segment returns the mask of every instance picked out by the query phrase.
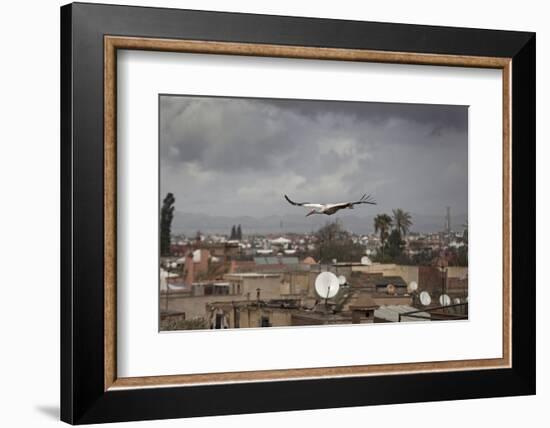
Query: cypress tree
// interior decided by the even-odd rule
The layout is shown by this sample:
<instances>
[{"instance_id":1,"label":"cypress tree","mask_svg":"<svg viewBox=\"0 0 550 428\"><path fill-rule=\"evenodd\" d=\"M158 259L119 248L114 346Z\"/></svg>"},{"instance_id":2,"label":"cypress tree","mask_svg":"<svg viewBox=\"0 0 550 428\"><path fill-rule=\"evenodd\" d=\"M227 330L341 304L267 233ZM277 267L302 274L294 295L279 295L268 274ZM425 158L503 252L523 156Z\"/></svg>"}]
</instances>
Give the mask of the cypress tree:
<instances>
[{"instance_id":1,"label":"cypress tree","mask_svg":"<svg viewBox=\"0 0 550 428\"><path fill-rule=\"evenodd\" d=\"M175 199L172 193L168 193L164 199L161 211L160 238L161 255L166 256L170 255L171 230L171 226L174 215L174 207Z\"/></svg>"}]
</instances>

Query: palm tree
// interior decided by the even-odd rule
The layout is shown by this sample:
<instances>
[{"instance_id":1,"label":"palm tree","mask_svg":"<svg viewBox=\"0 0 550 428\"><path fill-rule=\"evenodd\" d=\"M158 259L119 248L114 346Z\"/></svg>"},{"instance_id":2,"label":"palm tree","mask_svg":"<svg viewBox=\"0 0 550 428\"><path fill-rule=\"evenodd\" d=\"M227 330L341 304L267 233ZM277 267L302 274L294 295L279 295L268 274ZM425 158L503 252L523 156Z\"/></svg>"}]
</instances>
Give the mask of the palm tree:
<instances>
[{"instance_id":1,"label":"palm tree","mask_svg":"<svg viewBox=\"0 0 550 428\"><path fill-rule=\"evenodd\" d=\"M384 248L384 244L388 236L388 232L391 227L392 223L392 219L389 215L385 214L378 214L374 219L374 225L375 233L380 231L380 240L382 245L382 249Z\"/></svg>"},{"instance_id":2,"label":"palm tree","mask_svg":"<svg viewBox=\"0 0 550 428\"><path fill-rule=\"evenodd\" d=\"M398 232L404 236L408 233L411 225L412 225L411 214L399 208L392 210L395 224L395 228Z\"/></svg>"}]
</instances>

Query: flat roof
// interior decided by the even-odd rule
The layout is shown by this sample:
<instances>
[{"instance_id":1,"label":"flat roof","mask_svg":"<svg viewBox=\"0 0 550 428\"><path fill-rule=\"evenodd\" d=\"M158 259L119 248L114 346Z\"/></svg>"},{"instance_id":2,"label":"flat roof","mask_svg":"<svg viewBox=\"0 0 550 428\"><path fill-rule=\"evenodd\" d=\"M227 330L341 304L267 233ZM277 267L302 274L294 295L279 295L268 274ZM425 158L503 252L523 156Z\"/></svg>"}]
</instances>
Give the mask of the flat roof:
<instances>
[{"instance_id":1,"label":"flat roof","mask_svg":"<svg viewBox=\"0 0 550 428\"><path fill-rule=\"evenodd\" d=\"M272 273L262 273L252 272L249 272L245 273L229 273L224 276L227 278L276 278L281 276L280 274Z\"/></svg>"},{"instance_id":2,"label":"flat roof","mask_svg":"<svg viewBox=\"0 0 550 428\"><path fill-rule=\"evenodd\" d=\"M374 314L375 318L378 318L393 322L398 322L400 314L418 311L418 309L408 305L388 305L382 306L375 310ZM415 316L416 315L426 317L422 319L422 318L403 316L401 317L401 321L430 321L431 317L429 313L425 312L416 312Z\"/></svg>"}]
</instances>

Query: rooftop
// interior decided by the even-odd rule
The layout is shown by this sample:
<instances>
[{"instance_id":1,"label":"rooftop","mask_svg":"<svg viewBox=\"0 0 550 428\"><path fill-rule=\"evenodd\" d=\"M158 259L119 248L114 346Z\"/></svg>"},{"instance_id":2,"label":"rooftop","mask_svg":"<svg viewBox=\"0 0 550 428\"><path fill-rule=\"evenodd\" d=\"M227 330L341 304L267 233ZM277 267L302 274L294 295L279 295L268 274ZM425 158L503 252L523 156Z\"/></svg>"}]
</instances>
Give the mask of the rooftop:
<instances>
[{"instance_id":1,"label":"rooftop","mask_svg":"<svg viewBox=\"0 0 550 428\"><path fill-rule=\"evenodd\" d=\"M266 264L296 264L300 263L298 257L287 257L268 256L264 257L254 257L254 262L259 265Z\"/></svg>"},{"instance_id":2,"label":"rooftop","mask_svg":"<svg viewBox=\"0 0 550 428\"><path fill-rule=\"evenodd\" d=\"M354 296L350 299L348 307L352 310L355 309L374 308L378 308L378 306L371 296L363 293L359 293Z\"/></svg>"},{"instance_id":3,"label":"rooftop","mask_svg":"<svg viewBox=\"0 0 550 428\"><path fill-rule=\"evenodd\" d=\"M230 273L225 275L225 278L230 279L251 278L276 278L280 277L280 274L276 274L252 272L247 272L245 273Z\"/></svg>"},{"instance_id":4,"label":"rooftop","mask_svg":"<svg viewBox=\"0 0 550 428\"><path fill-rule=\"evenodd\" d=\"M411 306L407 305L389 305L385 306L381 306L375 310L374 314L375 318L377 318L392 322L399 322L399 315L401 314L418 311L417 309ZM430 321L430 314L426 312L417 312L416 314L424 317L428 319L423 319L415 317L402 316L401 321Z\"/></svg>"}]
</instances>

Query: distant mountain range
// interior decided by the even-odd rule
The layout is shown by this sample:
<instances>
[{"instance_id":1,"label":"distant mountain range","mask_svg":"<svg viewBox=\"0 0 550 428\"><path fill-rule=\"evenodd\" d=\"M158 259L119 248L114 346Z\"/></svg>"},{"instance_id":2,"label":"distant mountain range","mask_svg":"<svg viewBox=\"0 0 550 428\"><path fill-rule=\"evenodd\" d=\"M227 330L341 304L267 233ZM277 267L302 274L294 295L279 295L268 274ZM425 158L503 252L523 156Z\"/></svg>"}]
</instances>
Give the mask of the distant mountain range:
<instances>
[{"instance_id":1,"label":"distant mountain range","mask_svg":"<svg viewBox=\"0 0 550 428\"><path fill-rule=\"evenodd\" d=\"M172 226L172 233L179 234L193 235L198 231L209 234L229 234L232 226L240 224L244 235L251 234L265 234L304 233L315 231L330 221L340 220L345 229L357 234L373 233L373 215L359 216L348 214L337 214L332 216L318 215L307 217L303 215L272 215L264 217L238 216L213 216L201 213L188 213L176 211ZM443 230L444 224L444 215L427 215L411 213L413 224L411 231L420 233L437 232ZM461 231L467 220L467 214L452 215L451 223L454 230Z\"/></svg>"}]
</instances>

